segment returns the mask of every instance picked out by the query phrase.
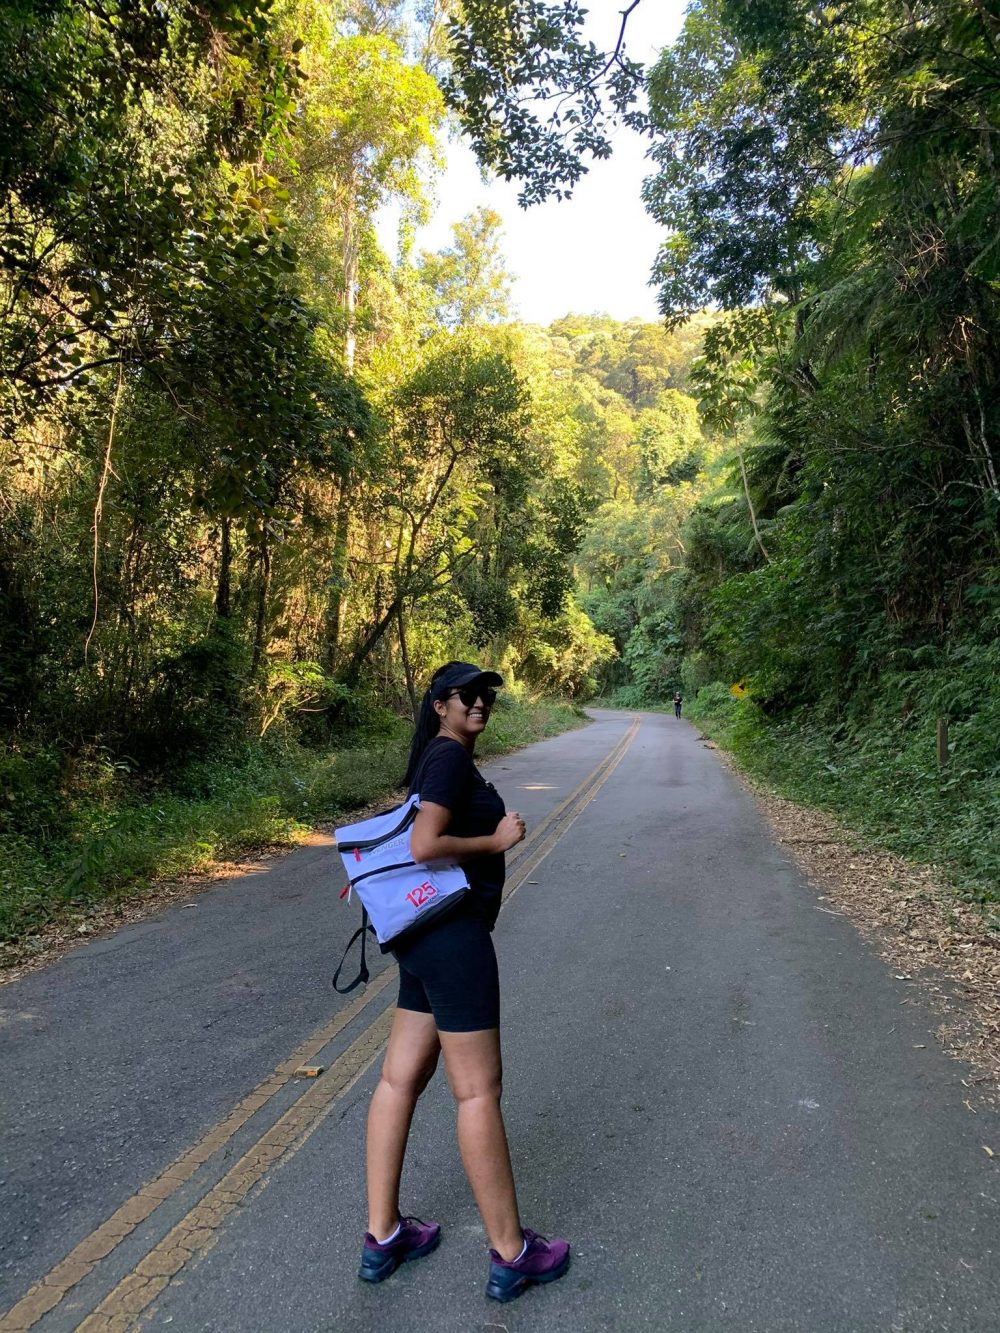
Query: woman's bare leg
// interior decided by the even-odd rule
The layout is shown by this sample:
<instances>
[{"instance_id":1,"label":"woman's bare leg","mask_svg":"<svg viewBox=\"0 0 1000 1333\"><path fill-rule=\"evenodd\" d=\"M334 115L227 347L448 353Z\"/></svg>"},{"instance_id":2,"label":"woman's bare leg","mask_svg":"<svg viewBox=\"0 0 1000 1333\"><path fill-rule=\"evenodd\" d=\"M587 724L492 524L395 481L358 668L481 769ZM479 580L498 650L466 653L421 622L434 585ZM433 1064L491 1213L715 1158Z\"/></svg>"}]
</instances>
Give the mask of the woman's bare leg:
<instances>
[{"instance_id":1,"label":"woman's bare leg","mask_svg":"<svg viewBox=\"0 0 1000 1333\"><path fill-rule=\"evenodd\" d=\"M369 1110L367 1140L368 1230L378 1241L389 1237L399 1221L399 1191L402 1168L411 1121L416 1102L434 1073L441 1047L432 1015L396 1008L379 1083L373 1095Z\"/></svg>"},{"instance_id":2,"label":"woman's bare leg","mask_svg":"<svg viewBox=\"0 0 1000 1333\"><path fill-rule=\"evenodd\" d=\"M458 1140L464 1166L491 1245L506 1260L516 1259L524 1245L507 1141L501 1110L502 1066L499 1029L475 1032L439 1034L448 1080L457 1104Z\"/></svg>"}]
</instances>

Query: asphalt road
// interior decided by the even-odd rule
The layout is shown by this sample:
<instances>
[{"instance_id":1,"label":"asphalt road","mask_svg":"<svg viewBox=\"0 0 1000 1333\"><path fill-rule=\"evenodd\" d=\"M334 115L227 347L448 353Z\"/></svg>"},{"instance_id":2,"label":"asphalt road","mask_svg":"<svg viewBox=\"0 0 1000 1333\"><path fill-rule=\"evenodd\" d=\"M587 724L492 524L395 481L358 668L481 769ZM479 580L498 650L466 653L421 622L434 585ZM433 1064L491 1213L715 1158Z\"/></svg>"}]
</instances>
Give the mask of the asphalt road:
<instances>
[{"instance_id":1,"label":"asphalt road","mask_svg":"<svg viewBox=\"0 0 1000 1333\"><path fill-rule=\"evenodd\" d=\"M532 827L550 821L525 854L496 931L503 981L506 1112L525 1222L573 1241L575 1263L566 1279L504 1308L484 1299L485 1243L456 1152L450 1096L439 1074L418 1109L404 1183L404 1208L445 1226L440 1250L373 1289L355 1280L363 1207L364 1119L391 983L368 1000L333 995L328 979L356 915L335 900L343 877L333 848L321 844L277 860L259 874L224 883L0 991L3 1127L0 1250L0 1332L129 1329L468 1333L480 1330L696 1330L933 1333L1000 1329L1000 1179L982 1144L998 1147L997 1116L965 1108L964 1070L934 1043L935 1018L909 984L897 980L844 918L830 914L770 837L752 802L686 721L645 714L633 735L631 715L596 712L594 725L489 764L489 776ZM292 1077L288 1058L317 1031L308 1056L326 1071L316 1081ZM206 1146L184 1171L170 1164L200 1139Z\"/></svg>"}]
</instances>

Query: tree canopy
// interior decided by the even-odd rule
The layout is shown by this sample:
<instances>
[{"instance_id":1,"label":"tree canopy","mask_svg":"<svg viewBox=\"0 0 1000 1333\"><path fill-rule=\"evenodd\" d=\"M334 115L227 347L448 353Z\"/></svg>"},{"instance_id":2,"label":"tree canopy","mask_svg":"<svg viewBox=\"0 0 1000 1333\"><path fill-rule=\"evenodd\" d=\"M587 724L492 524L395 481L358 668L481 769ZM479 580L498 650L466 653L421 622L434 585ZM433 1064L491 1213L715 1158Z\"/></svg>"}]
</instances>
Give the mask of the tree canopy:
<instances>
[{"instance_id":1,"label":"tree canopy","mask_svg":"<svg viewBox=\"0 0 1000 1333\"><path fill-rule=\"evenodd\" d=\"M771 717L812 709L839 728L880 710L906 727L920 697L977 728L997 678L1000 393L997 144L1000 30L989 6L941 0L694 0L679 38L646 70L629 57L629 5L610 51L584 40L582 8L523 1L416 6L311 0L14 0L0 8L0 709L12 775L0 835L24 839L41 810L60 811L80 772L137 771L147 783L188 781L202 758L260 742L322 746L348 729L410 710L427 669L442 658L480 656L535 688L643 702L714 681L736 684ZM641 202L664 231L653 273L664 318L660 325L569 312L544 329L516 322L499 215L485 209L453 220L450 246L414 253L445 131L457 122L493 172L521 184L524 205L569 194L620 124L647 137L650 167ZM375 216L389 202L403 215L398 254L383 252Z\"/></svg>"}]
</instances>

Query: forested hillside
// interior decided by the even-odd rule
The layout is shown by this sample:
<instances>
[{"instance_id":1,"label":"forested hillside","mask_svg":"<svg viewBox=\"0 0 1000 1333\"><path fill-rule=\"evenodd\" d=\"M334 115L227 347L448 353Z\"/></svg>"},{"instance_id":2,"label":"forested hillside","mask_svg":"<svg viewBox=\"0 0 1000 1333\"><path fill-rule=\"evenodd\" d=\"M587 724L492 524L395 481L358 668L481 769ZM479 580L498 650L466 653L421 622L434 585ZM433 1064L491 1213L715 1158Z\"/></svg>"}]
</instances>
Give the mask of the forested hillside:
<instances>
[{"instance_id":1,"label":"forested hillside","mask_svg":"<svg viewBox=\"0 0 1000 1333\"><path fill-rule=\"evenodd\" d=\"M705 652L693 674L744 680L751 695L736 723L740 749L767 772L790 767L802 794L833 803L903 848L945 861L973 896L1000 897L1000 492L997 469L1000 458L1000 196L995 153L1000 111L1000 23L983 5L837 4L704 5L693 9L682 39L651 75L651 115L662 136L653 153L660 171L647 184L647 203L675 236L660 260L663 308L672 319L711 298L731 312L710 336L698 386L705 418L728 433L745 458L746 494L701 510L677 609L688 638ZM935 721L950 721L951 759L941 772L934 753Z\"/></svg>"},{"instance_id":2,"label":"forested hillside","mask_svg":"<svg viewBox=\"0 0 1000 1333\"><path fill-rule=\"evenodd\" d=\"M701 331L570 316L546 330L512 324L499 218L485 209L454 222L454 244L433 255L412 245L447 124L438 76L448 60L440 13L413 17L406 6L286 1L94 5L21 1L0 10L0 354L5 372L0 392L0 696L4 930L15 933L136 876L195 865L242 841L283 839L289 827L367 799L396 777L408 718L431 667L447 657L482 657L533 695L590 696L644 613L603 576L602 540L588 537L583 606L574 598L577 556L586 531L607 526L651 566L638 582L655 585L708 458L689 385ZM573 718L516 706L495 723L504 744ZM403 205L399 253L384 253L375 228L379 208Z\"/></svg>"},{"instance_id":3,"label":"forested hillside","mask_svg":"<svg viewBox=\"0 0 1000 1333\"><path fill-rule=\"evenodd\" d=\"M609 123L622 118L649 135L651 167L643 202L666 233L655 274L668 327L709 306L717 313L692 380L704 422L729 444L730 484L700 503L682 534L684 564L650 628L660 645L672 637L677 657L661 677L682 676L687 694L717 681L699 703L748 763L809 798L832 804L905 850L948 863L970 895L1000 894L1000 570L1000 158L1000 18L989 4L882 0L694 0L679 40L646 72L628 59L628 8L616 51L588 50L572 12L542 5L514 6L523 43L517 63L489 5L467 3L451 92L486 164L523 183L526 202L570 190L590 159L610 152ZM940 772L935 755L936 720L950 721L950 760ZM640 663L640 634L629 654Z\"/></svg>"},{"instance_id":4,"label":"forested hillside","mask_svg":"<svg viewBox=\"0 0 1000 1333\"><path fill-rule=\"evenodd\" d=\"M0 9L0 694L4 930L15 934L113 884L196 863L239 841L271 839L380 790L429 667L448 656L479 656L518 683L500 736L537 735L516 701L529 694L653 704L677 688L760 769L792 776L803 794L849 811L907 850L947 860L969 894L989 898L1000 869L998 486L1000 22L982 4L698 0L680 38L648 71L627 59L627 12L616 52L583 42L577 9L522 1L415 6L345 0L11 1ZM525 204L570 192L591 158L607 155L612 120L648 136L651 164L643 204L664 229L656 270L663 325L570 314L543 329L515 322L499 217L485 209L455 220L451 246L426 254L414 242L449 125L461 125L486 166L523 184ZM375 219L389 203L402 209L398 252L380 246ZM933 737L938 717L951 720L952 761L938 772Z\"/></svg>"}]
</instances>

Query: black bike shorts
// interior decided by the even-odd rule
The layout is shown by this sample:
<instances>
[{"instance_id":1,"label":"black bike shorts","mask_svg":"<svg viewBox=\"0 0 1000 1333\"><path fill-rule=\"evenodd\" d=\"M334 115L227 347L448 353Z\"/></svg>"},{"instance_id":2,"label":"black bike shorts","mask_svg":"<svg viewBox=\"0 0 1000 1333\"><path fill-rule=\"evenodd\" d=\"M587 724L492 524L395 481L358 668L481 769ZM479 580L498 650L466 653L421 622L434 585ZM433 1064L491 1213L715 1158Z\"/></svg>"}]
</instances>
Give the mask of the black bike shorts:
<instances>
[{"instance_id":1,"label":"black bike shorts","mask_svg":"<svg viewBox=\"0 0 1000 1333\"><path fill-rule=\"evenodd\" d=\"M398 1008L434 1015L437 1030L447 1032L470 1032L499 1028L500 1009L497 960L488 924L473 905L464 903L394 950L400 972Z\"/></svg>"}]
</instances>

